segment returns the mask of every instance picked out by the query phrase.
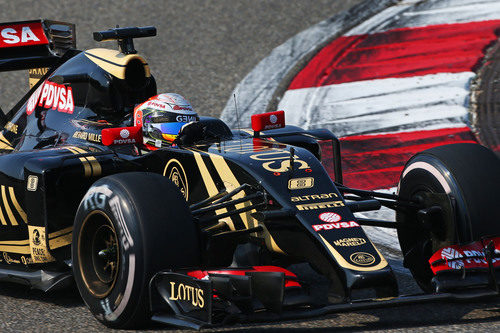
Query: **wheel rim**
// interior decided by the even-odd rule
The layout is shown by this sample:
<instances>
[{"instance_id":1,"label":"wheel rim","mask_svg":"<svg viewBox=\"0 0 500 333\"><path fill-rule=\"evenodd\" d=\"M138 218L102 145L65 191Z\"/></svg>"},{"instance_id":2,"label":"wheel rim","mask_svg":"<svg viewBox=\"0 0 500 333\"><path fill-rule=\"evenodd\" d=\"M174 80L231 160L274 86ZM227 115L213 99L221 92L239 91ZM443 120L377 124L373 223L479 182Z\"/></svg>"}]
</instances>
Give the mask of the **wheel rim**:
<instances>
[{"instance_id":1,"label":"wheel rim","mask_svg":"<svg viewBox=\"0 0 500 333\"><path fill-rule=\"evenodd\" d=\"M88 290L94 297L103 298L109 295L117 281L120 262L120 257L118 239L115 229L109 217L103 211L93 211L84 219L78 241L78 253L79 269L81 277Z\"/></svg>"}]
</instances>

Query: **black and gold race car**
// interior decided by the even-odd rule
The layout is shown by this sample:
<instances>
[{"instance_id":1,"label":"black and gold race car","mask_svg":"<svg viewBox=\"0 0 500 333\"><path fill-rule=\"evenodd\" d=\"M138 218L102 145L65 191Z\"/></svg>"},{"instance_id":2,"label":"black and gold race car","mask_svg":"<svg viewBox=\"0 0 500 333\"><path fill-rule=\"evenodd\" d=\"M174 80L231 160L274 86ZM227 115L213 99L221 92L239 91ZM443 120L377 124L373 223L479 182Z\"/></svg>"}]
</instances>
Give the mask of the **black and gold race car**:
<instances>
[{"instance_id":1,"label":"black and gold race car","mask_svg":"<svg viewBox=\"0 0 500 333\"><path fill-rule=\"evenodd\" d=\"M397 195L350 188L343 185L339 140L328 130L306 130L284 124L284 111L254 115L251 130L231 130L219 119L204 117L181 131L176 145L152 151L143 149L141 127L133 125L132 108L157 93L147 61L134 50L133 38L155 36L155 27L119 28L93 33L96 41L117 40L120 50L99 49L75 50L75 28L72 24L43 20L0 24L0 71L29 69L31 89L9 113L0 112L2 128L0 135L0 280L18 282L47 292L75 282L84 301L97 319L109 327L135 327L149 320L186 327L197 328L236 321L275 320L313 316L339 311L440 299L467 298L498 295L500 235L500 162L494 153L477 144L462 144L434 147L409 159L400 177ZM425 293L401 297L392 268L363 231L362 225L396 228L405 263ZM395 222L355 217L354 213L378 210L382 205L396 211ZM293 272L289 265L308 263L315 279ZM318 287L318 276L327 282Z\"/></svg>"}]
</instances>

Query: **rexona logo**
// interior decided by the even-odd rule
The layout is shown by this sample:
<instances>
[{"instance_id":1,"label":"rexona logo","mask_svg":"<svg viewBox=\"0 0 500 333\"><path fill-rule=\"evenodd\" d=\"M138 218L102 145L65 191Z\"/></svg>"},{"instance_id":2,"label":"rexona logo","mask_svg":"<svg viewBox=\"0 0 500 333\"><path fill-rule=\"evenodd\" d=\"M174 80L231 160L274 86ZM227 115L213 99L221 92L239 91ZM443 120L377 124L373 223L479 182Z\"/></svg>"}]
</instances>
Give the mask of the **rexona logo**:
<instances>
[{"instance_id":1,"label":"rexona logo","mask_svg":"<svg viewBox=\"0 0 500 333\"><path fill-rule=\"evenodd\" d=\"M29 116L35 109L37 105L44 108L56 110L60 112L72 114L74 110L74 103L72 89L70 86L61 85L51 82L46 82L38 88L31 96L28 101L26 111Z\"/></svg>"},{"instance_id":2,"label":"rexona logo","mask_svg":"<svg viewBox=\"0 0 500 333\"><path fill-rule=\"evenodd\" d=\"M338 229L355 227L359 227L359 224L354 221L348 221L350 222L345 222L329 223L325 224L313 225L312 226L315 231L326 230Z\"/></svg>"},{"instance_id":3,"label":"rexona logo","mask_svg":"<svg viewBox=\"0 0 500 333\"><path fill-rule=\"evenodd\" d=\"M27 46L44 44L48 44L48 41L44 33L40 22L35 23L31 23L17 24L6 26L0 26L0 48L11 47Z\"/></svg>"},{"instance_id":4,"label":"rexona logo","mask_svg":"<svg viewBox=\"0 0 500 333\"><path fill-rule=\"evenodd\" d=\"M182 283L170 282L171 287L169 299L175 301L179 300L189 302L195 307L203 308L205 304L204 293L203 289L187 285Z\"/></svg>"}]
</instances>

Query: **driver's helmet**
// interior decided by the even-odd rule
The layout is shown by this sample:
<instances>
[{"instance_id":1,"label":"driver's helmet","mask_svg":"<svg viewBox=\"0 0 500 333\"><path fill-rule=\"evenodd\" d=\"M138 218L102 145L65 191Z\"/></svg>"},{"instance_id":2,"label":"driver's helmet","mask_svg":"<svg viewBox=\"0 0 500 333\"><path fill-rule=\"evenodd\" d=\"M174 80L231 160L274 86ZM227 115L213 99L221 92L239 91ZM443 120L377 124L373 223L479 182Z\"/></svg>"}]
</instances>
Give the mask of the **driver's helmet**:
<instances>
[{"instance_id":1,"label":"driver's helmet","mask_svg":"<svg viewBox=\"0 0 500 333\"><path fill-rule=\"evenodd\" d=\"M134 122L136 126L142 126L143 130L144 143L155 147L159 147L171 145L178 135L182 127L188 123L200 120L197 114L193 109L189 102L179 94L171 93L164 93L152 97L145 102L137 106L134 111Z\"/></svg>"}]
</instances>

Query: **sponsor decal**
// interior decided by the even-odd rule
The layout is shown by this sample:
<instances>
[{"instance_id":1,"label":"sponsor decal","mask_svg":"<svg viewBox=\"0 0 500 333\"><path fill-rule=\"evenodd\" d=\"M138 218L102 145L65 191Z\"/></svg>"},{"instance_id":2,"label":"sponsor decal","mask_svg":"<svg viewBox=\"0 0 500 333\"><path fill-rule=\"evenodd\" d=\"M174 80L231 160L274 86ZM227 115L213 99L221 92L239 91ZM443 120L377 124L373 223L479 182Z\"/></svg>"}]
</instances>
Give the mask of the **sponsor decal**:
<instances>
[{"instance_id":1,"label":"sponsor decal","mask_svg":"<svg viewBox=\"0 0 500 333\"><path fill-rule=\"evenodd\" d=\"M18 125L13 123L9 121L9 123L8 121L4 128L8 131L13 132L11 133L17 134L18 132Z\"/></svg>"},{"instance_id":2,"label":"sponsor decal","mask_svg":"<svg viewBox=\"0 0 500 333\"><path fill-rule=\"evenodd\" d=\"M28 226L29 237L31 254L32 263L42 263L56 260L52 256L48 250L47 245L46 231L45 227Z\"/></svg>"},{"instance_id":3,"label":"sponsor decal","mask_svg":"<svg viewBox=\"0 0 500 333\"><path fill-rule=\"evenodd\" d=\"M26 109L27 114L30 115L35 109L38 106L48 109L56 110L60 112L72 114L74 110L74 103L72 90L71 86L61 85L47 81L37 89L29 98Z\"/></svg>"},{"instance_id":4,"label":"sponsor decal","mask_svg":"<svg viewBox=\"0 0 500 333\"><path fill-rule=\"evenodd\" d=\"M375 262L375 258L372 254L364 252L356 252L350 255L350 260L354 263L361 266L367 266L372 264Z\"/></svg>"},{"instance_id":5,"label":"sponsor decal","mask_svg":"<svg viewBox=\"0 0 500 333\"><path fill-rule=\"evenodd\" d=\"M337 198L338 196L337 194L332 192L333 193L326 193L309 195L297 196L291 197L291 201L294 202L307 201L319 199L324 199Z\"/></svg>"},{"instance_id":6,"label":"sponsor decal","mask_svg":"<svg viewBox=\"0 0 500 333\"><path fill-rule=\"evenodd\" d=\"M21 256L21 262L25 265L33 264L34 262L34 260L30 257L26 256L25 258L25 256Z\"/></svg>"},{"instance_id":7,"label":"sponsor decal","mask_svg":"<svg viewBox=\"0 0 500 333\"><path fill-rule=\"evenodd\" d=\"M337 222L341 220L342 219L340 215L332 212L325 212L323 213L322 213L318 216L320 220L324 221L325 222Z\"/></svg>"},{"instance_id":8,"label":"sponsor decal","mask_svg":"<svg viewBox=\"0 0 500 333\"><path fill-rule=\"evenodd\" d=\"M4 260L7 264L12 264L10 263L19 264L20 262L21 261L14 259L12 259L7 252L3 252L2 256Z\"/></svg>"},{"instance_id":9,"label":"sponsor decal","mask_svg":"<svg viewBox=\"0 0 500 333\"><path fill-rule=\"evenodd\" d=\"M292 190L312 188L314 185L314 178L312 177L305 177L301 178L294 178L289 180L288 183L288 189ZM292 197L292 202L294 201L293 198L297 198L296 197ZM296 201L302 201L300 200L294 200Z\"/></svg>"},{"instance_id":10,"label":"sponsor decal","mask_svg":"<svg viewBox=\"0 0 500 333\"><path fill-rule=\"evenodd\" d=\"M142 126L142 122L143 114L142 110L139 110L139 109L135 111L134 116L134 125L137 126Z\"/></svg>"},{"instance_id":11,"label":"sponsor decal","mask_svg":"<svg viewBox=\"0 0 500 333\"><path fill-rule=\"evenodd\" d=\"M38 23L27 23L17 24L6 27L7 26L0 27L0 48L6 47L10 47L29 46L34 45L47 44L48 42L47 38L46 38L42 28L41 23L37 22Z\"/></svg>"},{"instance_id":12,"label":"sponsor decal","mask_svg":"<svg viewBox=\"0 0 500 333\"><path fill-rule=\"evenodd\" d=\"M102 135L100 134L88 132L80 131L75 131L73 135L73 138L79 139L91 142L101 143L102 141Z\"/></svg>"},{"instance_id":13,"label":"sponsor decal","mask_svg":"<svg viewBox=\"0 0 500 333\"><path fill-rule=\"evenodd\" d=\"M35 191L37 190L38 182L38 177L34 175L29 175L27 181L27 190L30 191Z\"/></svg>"},{"instance_id":14,"label":"sponsor decal","mask_svg":"<svg viewBox=\"0 0 500 333\"><path fill-rule=\"evenodd\" d=\"M179 300L189 302L195 307L202 308L205 306L204 293L203 289L187 285L188 284L174 282L170 282L170 293L169 300L177 301Z\"/></svg>"},{"instance_id":15,"label":"sponsor decal","mask_svg":"<svg viewBox=\"0 0 500 333\"><path fill-rule=\"evenodd\" d=\"M188 123L190 122L197 121L197 117L195 116L180 115L176 116L176 121L179 122L184 122Z\"/></svg>"},{"instance_id":16,"label":"sponsor decal","mask_svg":"<svg viewBox=\"0 0 500 333\"><path fill-rule=\"evenodd\" d=\"M173 110L177 110L176 111L180 110L189 111L193 111L192 108L186 106L174 105Z\"/></svg>"},{"instance_id":17,"label":"sponsor decal","mask_svg":"<svg viewBox=\"0 0 500 333\"><path fill-rule=\"evenodd\" d=\"M441 255L442 259L450 260L453 259L459 258L463 258L463 257L458 250L451 248L445 248L441 251ZM454 260L452 261L447 261L447 263L450 268L457 269L461 269L464 265L463 261L461 260ZM484 256L482 252L476 251L474 252L480 252L478 254L480 256Z\"/></svg>"},{"instance_id":18,"label":"sponsor decal","mask_svg":"<svg viewBox=\"0 0 500 333\"><path fill-rule=\"evenodd\" d=\"M32 68L34 69L29 69L29 83L30 89L37 84L40 79L48 72L48 68Z\"/></svg>"},{"instance_id":19,"label":"sponsor decal","mask_svg":"<svg viewBox=\"0 0 500 333\"><path fill-rule=\"evenodd\" d=\"M338 200L339 201L321 202L306 204L301 204L295 206L299 210L313 210L330 208L341 207L345 205L342 201Z\"/></svg>"},{"instance_id":20,"label":"sponsor decal","mask_svg":"<svg viewBox=\"0 0 500 333\"><path fill-rule=\"evenodd\" d=\"M272 124L275 124L276 123L278 119L276 115L272 114L269 119Z\"/></svg>"},{"instance_id":21,"label":"sponsor decal","mask_svg":"<svg viewBox=\"0 0 500 333\"><path fill-rule=\"evenodd\" d=\"M264 169L273 172L287 172L290 168L290 152L286 150L276 150L270 151L260 152L256 154L250 155L251 159L259 161L263 161L262 166ZM294 170L298 170L309 169L310 167L307 162L301 160L299 156L294 155ZM296 163L299 166L295 166Z\"/></svg>"},{"instance_id":22,"label":"sponsor decal","mask_svg":"<svg viewBox=\"0 0 500 333\"><path fill-rule=\"evenodd\" d=\"M361 245L366 244L366 240L363 238L345 238L341 239L334 241L334 245L339 246L349 247L352 246L357 246Z\"/></svg>"},{"instance_id":23,"label":"sponsor decal","mask_svg":"<svg viewBox=\"0 0 500 333\"><path fill-rule=\"evenodd\" d=\"M312 226L315 231L326 230L338 229L355 227L359 227L359 224L354 221L351 221L347 222L340 222L323 224L313 225Z\"/></svg>"},{"instance_id":24,"label":"sponsor decal","mask_svg":"<svg viewBox=\"0 0 500 333\"><path fill-rule=\"evenodd\" d=\"M158 103L153 101L148 101L146 105L147 107L151 107L159 109L166 109L167 107L167 105L162 103Z\"/></svg>"},{"instance_id":25,"label":"sponsor decal","mask_svg":"<svg viewBox=\"0 0 500 333\"><path fill-rule=\"evenodd\" d=\"M112 196L112 192L108 185L101 185L99 186L91 187L88 191L83 199L84 207L87 210L104 209L107 200Z\"/></svg>"},{"instance_id":26,"label":"sponsor decal","mask_svg":"<svg viewBox=\"0 0 500 333\"><path fill-rule=\"evenodd\" d=\"M169 178L179 189L182 194L187 201L189 197L189 190L187 178L185 171L179 161L175 159L171 159L165 167L163 174L164 176Z\"/></svg>"},{"instance_id":27,"label":"sponsor decal","mask_svg":"<svg viewBox=\"0 0 500 333\"><path fill-rule=\"evenodd\" d=\"M125 251L134 246L133 238L132 238L125 221L121 207L120 201L118 197L114 195L114 197L110 199L109 203L114 216L120 226L120 239Z\"/></svg>"},{"instance_id":28,"label":"sponsor decal","mask_svg":"<svg viewBox=\"0 0 500 333\"><path fill-rule=\"evenodd\" d=\"M128 138L130 134L130 132L126 129L122 129L120 132L120 137L124 139Z\"/></svg>"},{"instance_id":29,"label":"sponsor decal","mask_svg":"<svg viewBox=\"0 0 500 333\"><path fill-rule=\"evenodd\" d=\"M28 70L30 78L39 79L45 75L48 71L48 68L46 67L44 68L36 68L30 69Z\"/></svg>"}]
</instances>

